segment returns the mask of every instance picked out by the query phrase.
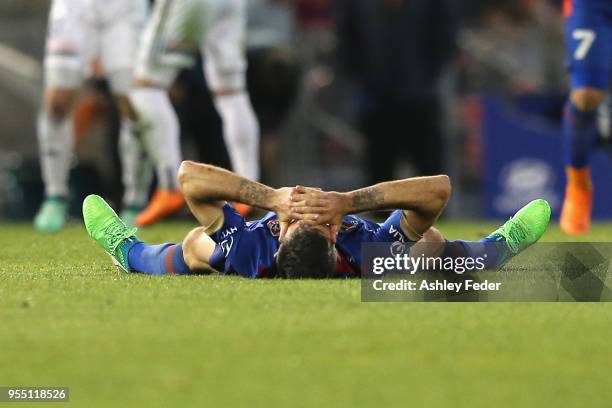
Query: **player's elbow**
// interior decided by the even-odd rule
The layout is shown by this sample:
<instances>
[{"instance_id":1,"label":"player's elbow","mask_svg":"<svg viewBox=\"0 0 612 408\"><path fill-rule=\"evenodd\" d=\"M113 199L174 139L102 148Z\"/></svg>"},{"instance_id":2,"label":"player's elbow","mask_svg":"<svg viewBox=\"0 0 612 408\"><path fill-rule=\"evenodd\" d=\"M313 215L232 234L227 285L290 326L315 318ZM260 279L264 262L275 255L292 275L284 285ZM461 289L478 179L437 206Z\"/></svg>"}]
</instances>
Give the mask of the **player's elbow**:
<instances>
[{"instance_id":1,"label":"player's elbow","mask_svg":"<svg viewBox=\"0 0 612 408\"><path fill-rule=\"evenodd\" d=\"M436 199L441 202L444 207L450 198L452 191L451 181L449 176L445 175L440 175L435 177L437 181L435 195Z\"/></svg>"},{"instance_id":2,"label":"player's elbow","mask_svg":"<svg viewBox=\"0 0 612 408\"><path fill-rule=\"evenodd\" d=\"M178 176L178 181L180 189L182 193L185 197L189 196L192 192L193 180L194 170L195 172L196 163L191 161L183 161L179 167Z\"/></svg>"},{"instance_id":3,"label":"player's elbow","mask_svg":"<svg viewBox=\"0 0 612 408\"><path fill-rule=\"evenodd\" d=\"M433 176L433 187L430 191L430 198L428 201L428 211L437 216L443 210L447 203L450 198L451 192L451 185L450 178L445 175Z\"/></svg>"},{"instance_id":4,"label":"player's elbow","mask_svg":"<svg viewBox=\"0 0 612 408\"><path fill-rule=\"evenodd\" d=\"M451 185L450 178L444 174L439 176L433 176L429 177L429 189L425 191L422 197L423 201L423 205L421 209L424 215L428 217L437 218L446 206L451 194Z\"/></svg>"}]
</instances>

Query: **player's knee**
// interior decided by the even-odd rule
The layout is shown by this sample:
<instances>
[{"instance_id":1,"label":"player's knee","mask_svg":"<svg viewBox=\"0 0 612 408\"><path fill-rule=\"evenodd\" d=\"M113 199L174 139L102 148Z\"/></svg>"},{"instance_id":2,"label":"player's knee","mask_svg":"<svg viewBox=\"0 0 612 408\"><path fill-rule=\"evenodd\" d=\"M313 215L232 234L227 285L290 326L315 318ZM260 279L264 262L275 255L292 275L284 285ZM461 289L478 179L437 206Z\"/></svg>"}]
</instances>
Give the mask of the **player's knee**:
<instances>
[{"instance_id":1,"label":"player's knee","mask_svg":"<svg viewBox=\"0 0 612 408\"><path fill-rule=\"evenodd\" d=\"M45 109L47 114L53 118L58 120L66 118L71 112L76 96L75 92L70 90L51 90L46 94Z\"/></svg>"},{"instance_id":2,"label":"player's knee","mask_svg":"<svg viewBox=\"0 0 612 408\"><path fill-rule=\"evenodd\" d=\"M572 102L579 110L584 111L592 111L596 110L606 97L606 93L604 91L592 88L581 88L571 91L570 97Z\"/></svg>"},{"instance_id":3,"label":"player's knee","mask_svg":"<svg viewBox=\"0 0 612 408\"><path fill-rule=\"evenodd\" d=\"M188 267L193 271L200 269L202 263L198 255L197 248L197 243L200 236L205 233L204 228L202 227L198 227L189 232L184 240L182 245L183 253L184 260Z\"/></svg>"},{"instance_id":4,"label":"player's knee","mask_svg":"<svg viewBox=\"0 0 612 408\"><path fill-rule=\"evenodd\" d=\"M430 243L438 244L441 243L445 243L445 240L443 236L440 231L433 227L430 227L428 230L423 233L422 238L419 242Z\"/></svg>"}]
</instances>

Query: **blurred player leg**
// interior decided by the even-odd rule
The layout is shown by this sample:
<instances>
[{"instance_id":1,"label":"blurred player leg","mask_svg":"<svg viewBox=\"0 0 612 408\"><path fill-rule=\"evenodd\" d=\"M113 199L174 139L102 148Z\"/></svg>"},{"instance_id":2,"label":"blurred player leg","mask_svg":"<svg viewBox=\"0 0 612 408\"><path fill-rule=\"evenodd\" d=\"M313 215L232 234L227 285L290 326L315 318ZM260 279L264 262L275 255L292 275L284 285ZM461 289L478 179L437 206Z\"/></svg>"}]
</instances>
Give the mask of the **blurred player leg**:
<instances>
[{"instance_id":1,"label":"blurred player leg","mask_svg":"<svg viewBox=\"0 0 612 408\"><path fill-rule=\"evenodd\" d=\"M149 159L144 148L142 140L143 135L137 123L127 119L123 119L121 125L119 141L119 151L122 168L122 179L124 190L121 218L129 225L133 225L137 216L145 207L148 201L149 191L153 178L153 165Z\"/></svg>"},{"instance_id":2,"label":"blurred player leg","mask_svg":"<svg viewBox=\"0 0 612 408\"><path fill-rule=\"evenodd\" d=\"M203 53L205 57L205 73L210 90L214 96L215 106L223 121L223 132L233 169L237 173L244 177L254 180L259 180L259 125L252 106L246 86L246 51L244 47L246 26L246 3L242 0L233 0L215 6L216 10L208 14L210 28L207 32L203 45ZM220 2L211 2L212 5Z\"/></svg>"},{"instance_id":3,"label":"blurred player leg","mask_svg":"<svg viewBox=\"0 0 612 408\"><path fill-rule=\"evenodd\" d=\"M133 224L138 213L144 209L148 199L148 194L153 175L152 164L147 158L142 139L142 132L145 125L139 122L139 118L128 97L132 86L133 68L142 30L146 21L148 4L145 0L138 0L129 2L116 2L108 4L100 12L105 17L107 23L100 33L100 58L105 70L112 91L115 96L121 117L119 148L122 167L122 178L124 189L122 218L129 224Z\"/></svg>"},{"instance_id":4,"label":"blurred player leg","mask_svg":"<svg viewBox=\"0 0 612 408\"><path fill-rule=\"evenodd\" d=\"M135 225L142 226L149 225L177 212L184 206L184 201L178 189L177 180L178 169L181 161L178 120L165 90L144 86L137 86L131 93L130 98L138 114L139 120L143 121L146 129L143 133L143 141L149 156L153 161L158 180L158 188L153 197L146 207L135 219Z\"/></svg>"},{"instance_id":5,"label":"blurred player leg","mask_svg":"<svg viewBox=\"0 0 612 408\"><path fill-rule=\"evenodd\" d=\"M566 21L566 41L568 46L569 66L571 77L571 92L566 108L563 121L565 158L567 177L566 192L560 220L561 227L565 233L572 235L586 233L590 230L593 190L588 163L590 153L594 147L597 137L597 108L604 101L610 73L612 54L611 50L612 8L605 1L567 0L565 5Z\"/></svg>"},{"instance_id":6,"label":"blurred player leg","mask_svg":"<svg viewBox=\"0 0 612 408\"><path fill-rule=\"evenodd\" d=\"M224 2L208 1L210 7L205 24L209 28L204 39L202 50L205 60L204 69L208 85L214 98L215 106L222 120L224 140L228 151L233 170L240 175L252 180L258 180L260 176L259 155L259 125L246 88L246 51L244 47L246 27L246 2L242 0L233 0ZM236 202L236 208L243 216L249 213L251 207Z\"/></svg>"},{"instance_id":7,"label":"blurred player leg","mask_svg":"<svg viewBox=\"0 0 612 408\"><path fill-rule=\"evenodd\" d=\"M42 175L45 187L45 200L35 218L35 226L39 231L48 232L53 232L62 228L66 220L68 189L68 180L70 164L73 152L73 130L72 111L79 91L64 88L48 87L45 93L45 101L43 109L38 121L38 135Z\"/></svg>"},{"instance_id":8,"label":"blurred player leg","mask_svg":"<svg viewBox=\"0 0 612 408\"><path fill-rule=\"evenodd\" d=\"M139 118L146 128L143 140L147 151L154 164L158 180L158 189L145 209L136 217L135 224L139 226L149 225L169 216L183 208L184 200L178 188L177 175L181 160L179 122L167 92L175 79L180 68L193 64L193 56L185 54L185 49L173 49L172 44L182 47L191 39L186 32L190 27L190 23L197 13L192 0L173 1L161 0L155 3L153 13L147 23L141 42L135 69L135 85L130 95L130 99Z\"/></svg>"},{"instance_id":9,"label":"blurred player leg","mask_svg":"<svg viewBox=\"0 0 612 408\"><path fill-rule=\"evenodd\" d=\"M38 123L38 135L42 173L45 186L45 200L34 220L35 226L39 231L52 232L61 229L66 221L68 190L68 177L73 148L73 131L72 112L88 66L90 47L88 41L91 37L84 18L82 4L69 6L65 0L55 0L52 5L49 18L49 26L44 65L45 69L45 92L42 111Z\"/></svg>"},{"instance_id":10,"label":"blurred player leg","mask_svg":"<svg viewBox=\"0 0 612 408\"><path fill-rule=\"evenodd\" d=\"M244 177L253 180L259 180L259 126L248 95L245 91L241 92L228 94L216 93L214 97L215 106L222 119L224 140L228 149L233 170Z\"/></svg>"}]
</instances>

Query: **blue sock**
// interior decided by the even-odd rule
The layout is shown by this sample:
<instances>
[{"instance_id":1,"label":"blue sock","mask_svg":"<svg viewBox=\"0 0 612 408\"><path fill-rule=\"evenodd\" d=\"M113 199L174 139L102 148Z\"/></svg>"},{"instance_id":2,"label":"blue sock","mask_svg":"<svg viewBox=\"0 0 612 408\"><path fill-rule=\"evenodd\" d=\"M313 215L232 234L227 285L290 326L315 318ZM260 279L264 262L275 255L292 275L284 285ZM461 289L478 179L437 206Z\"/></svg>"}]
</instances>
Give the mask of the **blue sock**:
<instances>
[{"instance_id":1,"label":"blue sock","mask_svg":"<svg viewBox=\"0 0 612 408\"><path fill-rule=\"evenodd\" d=\"M141 242L135 245L129 250L128 257L129 266L136 271L152 275L174 274L181 275L186 275L192 273L185 262L183 254L182 244L175 244L169 243L158 245L147 245Z\"/></svg>"},{"instance_id":2,"label":"blue sock","mask_svg":"<svg viewBox=\"0 0 612 408\"><path fill-rule=\"evenodd\" d=\"M477 241L466 241L460 240L450 241L446 241L446 245L444 253L444 257L449 257L454 258L459 257L482 258L486 270L500 265L499 264L502 259L500 255L504 244L496 241L487 237Z\"/></svg>"},{"instance_id":3,"label":"blue sock","mask_svg":"<svg viewBox=\"0 0 612 408\"><path fill-rule=\"evenodd\" d=\"M565 164L577 168L583 168L588 166L588 161L589 155L595 144L597 137L596 123L597 111L581 111L570 101L567 102L563 117L563 143Z\"/></svg>"}]
</instances>

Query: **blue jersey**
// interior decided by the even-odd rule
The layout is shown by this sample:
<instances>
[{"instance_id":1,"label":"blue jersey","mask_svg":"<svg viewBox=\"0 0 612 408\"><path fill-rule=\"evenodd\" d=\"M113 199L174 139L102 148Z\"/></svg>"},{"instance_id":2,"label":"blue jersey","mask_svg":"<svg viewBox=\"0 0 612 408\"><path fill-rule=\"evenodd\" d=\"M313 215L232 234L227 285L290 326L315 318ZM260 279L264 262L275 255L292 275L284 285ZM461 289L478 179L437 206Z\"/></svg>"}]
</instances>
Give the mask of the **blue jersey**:
<instances>
[{"instance_id":1,"label":"blue jersey","mask_svg":"<svg viewBox=\"0 0 612 408\"><path fill-rule=\"evenodd\" d=\"M260 220L247 222L229 203L223 207L224 219L224 224L221 229L211 236L223 253L224 259L219 263L214 265L222 274L239 275L251 278L260 278L269 277L275 264L275 256L279 246L280 225L275 213L269 213ZM347 277L360 276L361 270L361 244L368 242L409 242L408 238L403 232L400 226L402 211L397 210L383 223L378 223L355 216L345 216L338 235L336 246L339 256L336 271L337 275Z\"/></svg>"},{"instance_id":2,"label":"blue jersey","mask_svg":"<svg viewBox=\"0 0 612 408\"><path fill-rule=\"evenodd\" d=\"M612 0L565 0L564 9L564 14L566 18L565 34L568 53L569 69L571 77L571 89L591 87L607 90L612 69Z\"/></svg>"}]
</instances>

